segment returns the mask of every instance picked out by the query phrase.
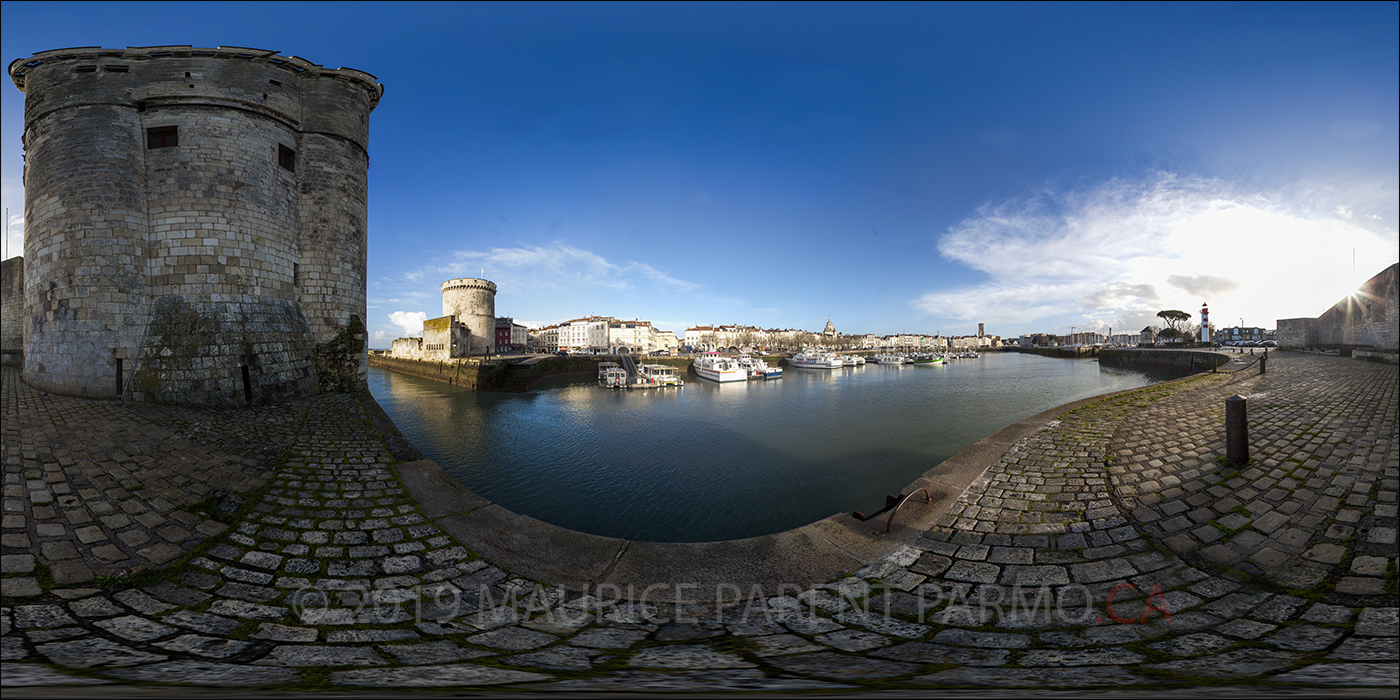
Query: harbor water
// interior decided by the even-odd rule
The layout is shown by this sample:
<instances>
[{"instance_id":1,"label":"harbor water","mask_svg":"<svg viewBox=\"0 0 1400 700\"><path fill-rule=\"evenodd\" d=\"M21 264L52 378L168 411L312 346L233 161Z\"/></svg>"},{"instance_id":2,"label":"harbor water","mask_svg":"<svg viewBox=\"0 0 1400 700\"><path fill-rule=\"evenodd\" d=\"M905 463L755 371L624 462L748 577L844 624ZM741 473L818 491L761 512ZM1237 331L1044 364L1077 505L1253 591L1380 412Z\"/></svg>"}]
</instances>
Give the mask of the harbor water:
<instances>
[{"instance_id":1,"label":"harbor water","mask_svg":"<svg viewBox=\"0 0 1400 700\"><path fill-rule=\"evenodd\" d=\"M924 472L981 439L1033 414L1079 399L1154 383L1170 376L1101 366L1090 359L1061 359L1010 353L992 353L932 366L867 365L834 370L785 369L783 379L717 384L682 370L685 387L625 391L601 389L593 376L551 378L526 394L476 392L385 370L370 369L369 389L406 437L424 454L473 491L510 510L574 530L632 540L685 542L726 540L779 532L841 512L874 510Z\"/></svg>"}]
</instances>

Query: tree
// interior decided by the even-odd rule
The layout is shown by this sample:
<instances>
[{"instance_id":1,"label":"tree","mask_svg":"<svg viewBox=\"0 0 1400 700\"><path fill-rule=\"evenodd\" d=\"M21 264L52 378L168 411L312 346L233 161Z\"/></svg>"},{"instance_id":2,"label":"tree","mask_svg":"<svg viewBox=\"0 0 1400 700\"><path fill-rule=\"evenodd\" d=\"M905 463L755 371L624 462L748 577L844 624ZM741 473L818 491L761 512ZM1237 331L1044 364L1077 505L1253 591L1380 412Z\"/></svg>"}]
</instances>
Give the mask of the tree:
<instances>
[{"instance_id":1,"label":"tree","mask_svg":"<svg viewBox=\"0 0 1400 700\"><path fill-rule=\"evenodd\" d=\"M1192 316L1190 313L1179 310L1161 310L1156 315L1160 318L1162 318L1167 325L1167 329L1172 330L1176 336L1183 332L1183 324L1191 320Z\"/></svg>"}]
</instances>

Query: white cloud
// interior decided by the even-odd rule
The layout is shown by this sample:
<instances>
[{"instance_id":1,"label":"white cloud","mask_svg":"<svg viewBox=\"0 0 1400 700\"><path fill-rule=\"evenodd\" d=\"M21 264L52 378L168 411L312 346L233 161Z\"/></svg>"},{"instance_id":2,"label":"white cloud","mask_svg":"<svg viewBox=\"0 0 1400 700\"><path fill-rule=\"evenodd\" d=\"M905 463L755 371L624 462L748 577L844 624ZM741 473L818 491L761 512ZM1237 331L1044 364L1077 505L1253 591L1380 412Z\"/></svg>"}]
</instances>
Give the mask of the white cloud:
<instances>
[{"instance_id":1,"label":"white cloud","mask_svg":"<svg viewBox=\"0 0 1400 700\"><path fill-rule=\"evenodd\" d=\"M694 290L698 285L678 279L649 264L636 261L612 262L598 254L557 240L549 245L490 249L485 251L465 250L451 252L451 262L435 267L431 272L443 278L484 276L502 287L523 288L552 288L576 291L589 288L616 291L634 289L641 285L660 287L672 291ZM415 279L421 279L425 272L412 273Z\"/></svg>"},{"instance_id":2,"label":"white cloud","mask_svg":"<svg viewBox=\"0 0 1400 700\"><path fill-rule=\"evenodd\" d=\"M1204 301L1210 304L1217 326L1238 323L1273 327L1276 319L1317 315L1359 283L1397 260L1397 236L1394 230L1355 223L1346 204L1318 208L1314 200L1297 205L1285 195L1247 192L1219 180L1190 179L1159 173L1140 182L1115 180L1082 192L1047 192L979 209L976 214L952 226L938 243L942 255L988 275L987 281L974 287L930 292L910 302L912 307L938 317L1003 324L1039 325L1049 333L1062 324L1125 328L1153 323L1158 310L1172 308L1195 312ZM1358 264L1352 276L1353 248Z\"/></svg>"},{"instance_id":3,"label":"white cloud","mask_svg":"<svg viewBox=\"0 0 1400 700\"><path fill-rule=\"evenodd\" d=\"M402 337L414 337L421 336L422 332L422 324L427 318L427 314L423 312L411 312L397 311L389 314L390 323L401 327L404 332Z\"/></svg>"}]
</instances>

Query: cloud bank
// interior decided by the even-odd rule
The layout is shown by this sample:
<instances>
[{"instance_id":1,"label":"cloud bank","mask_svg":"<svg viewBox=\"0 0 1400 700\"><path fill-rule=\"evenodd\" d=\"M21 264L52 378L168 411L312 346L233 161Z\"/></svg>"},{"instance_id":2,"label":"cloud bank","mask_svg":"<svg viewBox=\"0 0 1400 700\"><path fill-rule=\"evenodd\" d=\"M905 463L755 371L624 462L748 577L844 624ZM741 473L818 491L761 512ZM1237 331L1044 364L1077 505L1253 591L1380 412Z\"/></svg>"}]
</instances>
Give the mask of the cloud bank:
<instances>
[{"instance_id":1,"label":"cloud bank","mask_svg":"<svg viewBox=\"0 0 1400 700\"><path fill-rule=\"evenodd\" d=\"M1158 173L1138 182L1115 180L1084 191L1042 193L984 207L948 229L938 242L941 255L987 275L986 281L969 288L932 291L909 302L913 308L936 317L980 321L1032 331L1061 332L1060 325L1131 331L1156 322L1156 311L1171 308L1194 312L1209 302L1217 327L1243 323L1272 328L1277 319L1316 315L1397 258L1397 235L1346 203L1300 210L1284 196L1245 191L1226 182Z\"/></svg>"}]
</instances>

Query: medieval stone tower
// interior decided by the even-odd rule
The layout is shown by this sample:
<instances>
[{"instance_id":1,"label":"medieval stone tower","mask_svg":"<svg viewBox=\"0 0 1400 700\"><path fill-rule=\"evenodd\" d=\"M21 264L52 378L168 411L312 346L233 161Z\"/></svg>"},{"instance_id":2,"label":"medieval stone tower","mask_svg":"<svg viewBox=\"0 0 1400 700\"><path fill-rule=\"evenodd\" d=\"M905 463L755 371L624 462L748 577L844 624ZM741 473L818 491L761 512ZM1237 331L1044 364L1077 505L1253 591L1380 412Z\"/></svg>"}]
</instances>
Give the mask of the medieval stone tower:
<instances>
[{"instance_id":1,"label":"medieval stone tower","mask_svg":"<svg viewBox=\"0 0 1400 700\"><path fill-rule=\"evenodd\" d=\"M459 322L466 324L470 332L470 353L475 354L483 353L494 343L495 323L495 312L494 299L497 289L493 282L477 278L460 278L446 281L440 286L443 297L443 316L457 316Z\"/></svg>"},{"instance_id":2,"label":"medieval stone tower","mask_svg":"<svg viewBox=\"0 0 1400 700\"><path fill-rule=\"evenodd\" d=\"M367 369L365 343L368 121L384 90L372 75L347 68L331 69L261 49L169 46L119 49L82 48L42 52L10 64L11 79L25 95L25 193L24 380L35 387L63 394L211 406L241 406L363 386Z\"/></svg>"}]
</instances>

